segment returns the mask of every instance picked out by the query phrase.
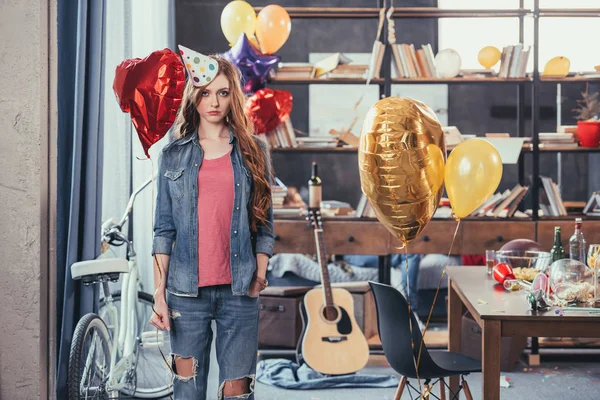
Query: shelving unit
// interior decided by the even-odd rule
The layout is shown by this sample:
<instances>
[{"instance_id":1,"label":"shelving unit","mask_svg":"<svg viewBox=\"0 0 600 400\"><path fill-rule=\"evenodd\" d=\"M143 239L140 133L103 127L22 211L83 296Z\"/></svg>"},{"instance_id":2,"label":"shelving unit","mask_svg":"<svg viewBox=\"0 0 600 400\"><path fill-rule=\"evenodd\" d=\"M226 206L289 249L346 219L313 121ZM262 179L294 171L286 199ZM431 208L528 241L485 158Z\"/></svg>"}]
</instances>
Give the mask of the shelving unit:
<instances>
[{"instance_id":1,"label":"shelving unit","mask_svg":"<svg viewBox=\"0 0 600 400\"><path fill-rule=\"evenodd\" d=\"M391 49L386 46L382 68L382 78L372 80L370 84L379 86L380 97L391 96L391 84L460 84L487 85L510 84L516 86L517 96L517 116L516 137L532 137L531 143L523 145L523 154L532 154L532 177L539 177L539 157L541 153L591 153L600 152L600 148L570 147L544 147L539 141L540 112L539 107L540 85L562 83L562 84L600 81L600 77L569 76L565 77L540 76L539 67L539 18L554 17L600 17L600 9L579 9L575 10L555 9L539 9L539 0L535 0L533 9L524 9L524 0L520 0L518 9L495 9L491 10L471 9L442 9L431 7L395 7L393 18L519 18L519 42L524 43L524 18L533 17L533 72L525 78L511 78L505 79L494 77L475 78L471 77L458 77L449 79L427 78L404 78L400 79L391 77ZM379 8L361 8L291 7L286 9L292 18L369 18L376 19L379 15ZM273 85L286 84L366 84L364 79L274 79L269 83ZM289 153L298 152L327 153L342 153L357 152L356 148L349 147L323 148L273 148L273 152ZM525 90L532 90L532 120L530 134L525 134ZM538 221L539 197L539 186L535 184L531 186L532 210L532 221ZM525 184L524 164L526 160L522 156L519 160L518 179L520 184ZM386 19L380 40L386 44L388 25ZM378 0L381 8L388 6L386 1ZM491 223L496 220L486 220Z\"/></svg>"}]
</instances>

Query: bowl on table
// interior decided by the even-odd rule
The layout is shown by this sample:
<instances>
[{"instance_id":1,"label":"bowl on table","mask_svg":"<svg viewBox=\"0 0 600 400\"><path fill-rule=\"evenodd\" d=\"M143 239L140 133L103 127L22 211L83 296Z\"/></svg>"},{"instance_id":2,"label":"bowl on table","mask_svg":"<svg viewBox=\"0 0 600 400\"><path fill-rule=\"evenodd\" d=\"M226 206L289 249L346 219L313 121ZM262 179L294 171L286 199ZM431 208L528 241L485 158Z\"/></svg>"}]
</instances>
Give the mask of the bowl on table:
<instances>
[{"instance_id":1,"label":"bowl on table","mask_svg":"<svg viewBox=\"0 0 600 400\"><path fill-rule=\"evenodd\" d=\"M550 252L525 250L501 250L496 252L496 261L499 263L503 263L507 264L511 267L516 278L528 281L532 281L539 272L546 272L550 264L551 258Z\"/></svg>"}]
</instances>

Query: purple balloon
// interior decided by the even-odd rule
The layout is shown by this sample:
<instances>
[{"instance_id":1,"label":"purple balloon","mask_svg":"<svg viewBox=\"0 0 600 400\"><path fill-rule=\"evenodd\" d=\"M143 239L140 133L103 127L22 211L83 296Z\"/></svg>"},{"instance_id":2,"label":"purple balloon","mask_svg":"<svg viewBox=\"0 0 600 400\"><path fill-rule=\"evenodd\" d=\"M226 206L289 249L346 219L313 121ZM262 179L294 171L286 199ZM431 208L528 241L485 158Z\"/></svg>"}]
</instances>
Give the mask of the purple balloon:
<instances>
[{"instance_id":1,"label":"purple balloon","mask_svg":"<svg viewBox=\"0 0 600 400\"><path fill-rule=\"evenodd\" d=\"M256 51L249 41L244 33L240 33L240 37L234 46L228 51L221 54L224 58L233 63L241 72L242 76L242 86L245 93L252 93L266 86L269 71L279 62L280 58L274 55L264 55Z\"/></svg>"}]
</instances>

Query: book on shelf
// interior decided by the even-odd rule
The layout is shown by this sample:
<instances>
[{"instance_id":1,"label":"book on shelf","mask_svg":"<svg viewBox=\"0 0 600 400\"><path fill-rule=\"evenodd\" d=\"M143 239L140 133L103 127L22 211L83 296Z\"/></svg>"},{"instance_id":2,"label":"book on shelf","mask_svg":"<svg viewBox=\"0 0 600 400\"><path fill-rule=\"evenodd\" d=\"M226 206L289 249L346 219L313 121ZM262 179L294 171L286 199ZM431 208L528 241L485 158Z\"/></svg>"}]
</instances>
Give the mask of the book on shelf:
<instances>
[{"instance_id":1,"label":"book on shelf","mask_svg":"<svg viewBox=\"0 0 600 400\"><path fill-rule=\"evenodd\" d=\"M297 136L296 140L298 144L298 147L307 148L326 148L337 147L338 142L336 137L330 136Z\"/></svg>"},{"instance_id":2,"label":"book on shelf","mask_svg":"<svg viewBox=\"0 0 600 400\"><path fill-rule=\"evenodd\" d=\"M351 207L349 203L335 200L329 200L325 201L321 201L320 206L320 210L322 215L330 217L343 216L353 215L355 210Z\"/></svg>"},{"instance_id":3,"label":"book on shelf","mask_svg":"<svg viewBox=\"0 0 600 400\"><path fill-rule=\"evenodd\" d=\"M583 214L591 216L600 216L600 191L597 191L593 192L590 198L583 209Z\"/></svg>"},{"instance_id":4,"label":"book on shelf","mask_svg":"<svg viewBox=\"0 0 600 400\"><path fill-rule=\"evenodd\" d=\"M498 75L499 78L521 78L526 77L526 70L531 48L530 46L525 47L522 43L517 43L519 44L505 46L502 50Z\"/></svg>"},{"instance_id":5,"label":"book on shelf","mask_svg":"<svg viewBox=\"0 0 600 400\"><path fill-rule=\"evenodd\" d=\"M356 208L355 215L356 217L361 218L376 218L375 212L371 206L369 201L364 193L362 193L358 204Z\"/></svg>"},{"instance_id":6,"label":"book on shelf","mask_svg":"<svg viewBox=\"0 0 600 400\"><path fill-rule=\"evenodd\" d=\"M295 148L299 146L297 138L290 118L288 117L287 119L278 125L275 129L271 131L266 133L258 134L259 137L265 141L266 141L270 148Z\"/></svg>"},{"instance_id":7,"label":"book on shelf","mask_svg":"<svg viewBox=\"0 0 600 400\"><path fill-rule=\"evenodd\" d=\"M571 132L540 132L538 135L540 147L544 148L559 147L566 147L573 148L578 147L576 136Z\"/></svg>"},{"instance_id":8,"label":"book on shelf","mask_svg":"<svg viewBox=\"0 0 600 400\"><path fill-rule=\"evenodd\" d=\"M337 68L342 65L350 64L352 61L351 59L342 53L338 52L333 54L315 63L314 66L313 77L318 78L328 73L329 72L333 71Z\"/></svg>"},{"instance_id":9,"label":"book on shelf","mask_svg":"<svg viewBox=\"0 0 600 400\"><path fill-rule=\"evenodd\" d=\"M470 214L470 216L475 217L513 218L517 216L517 208L529 190L529 186L523 186L518 184L512 189L508 189L501 193L495 193L480 207Z\"/></svg>"},{"instance_id":10,"label":"book on shelf","mask_svg":"<svg viewBox=\"0 0 600 400\"><path fill-rule=\"evenodd\" d=\"M567 212L558 187L551 178L540 175L541 185L539 204L539 207L542 211L544 216L566 216Z\"/></svg>"},{"instance_id":11,"label":"book on shelf","mask_svg":"<svg viewBox=\"0 0 600 400\"><path fill-rule=\"evenodd\" d=\"M404 43L398 44L390 44L392 51L392 60L395 73L397 78L433 78L437 77L437 73L432 49L430 44L422 45L420 49L415 49L414 44L408 44Z\"/></svg>"},{"instance_id":12,"label":"book on shelf","mask_svg":"<svg viewBox=\"0 0 600 400\"><path fill-rule=\"evenodd\" d=\"M276 71L272 69L273 70L269 71L274 73L269 77L273 78L277 78L284 79L288 78L303 79L310 79L314 74L314 67L311 63L305 62L293 62L291 63L279 63Z\"/></svg>"}]
</instances>

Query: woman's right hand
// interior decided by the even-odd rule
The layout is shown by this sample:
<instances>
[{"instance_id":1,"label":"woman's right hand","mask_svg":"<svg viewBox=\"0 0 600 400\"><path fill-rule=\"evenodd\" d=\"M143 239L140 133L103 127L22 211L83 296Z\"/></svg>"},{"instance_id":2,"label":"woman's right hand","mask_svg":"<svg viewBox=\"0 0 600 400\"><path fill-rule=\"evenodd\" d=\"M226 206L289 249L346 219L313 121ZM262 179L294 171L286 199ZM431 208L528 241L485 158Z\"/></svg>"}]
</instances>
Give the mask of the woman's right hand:
<instances>
[{"instance_id":1,"label":"woman's right hand","mask_svg":"<svg viewBox=\"0 0 600 400\"><path fill-rule=\"evenodd\" d=\"M170 326L169 311L165 299L156 299L154 305L154 311L152 316L149 322L154 326L161 330L165 330L170 331Z\"/></svg>"}]
</instances>

